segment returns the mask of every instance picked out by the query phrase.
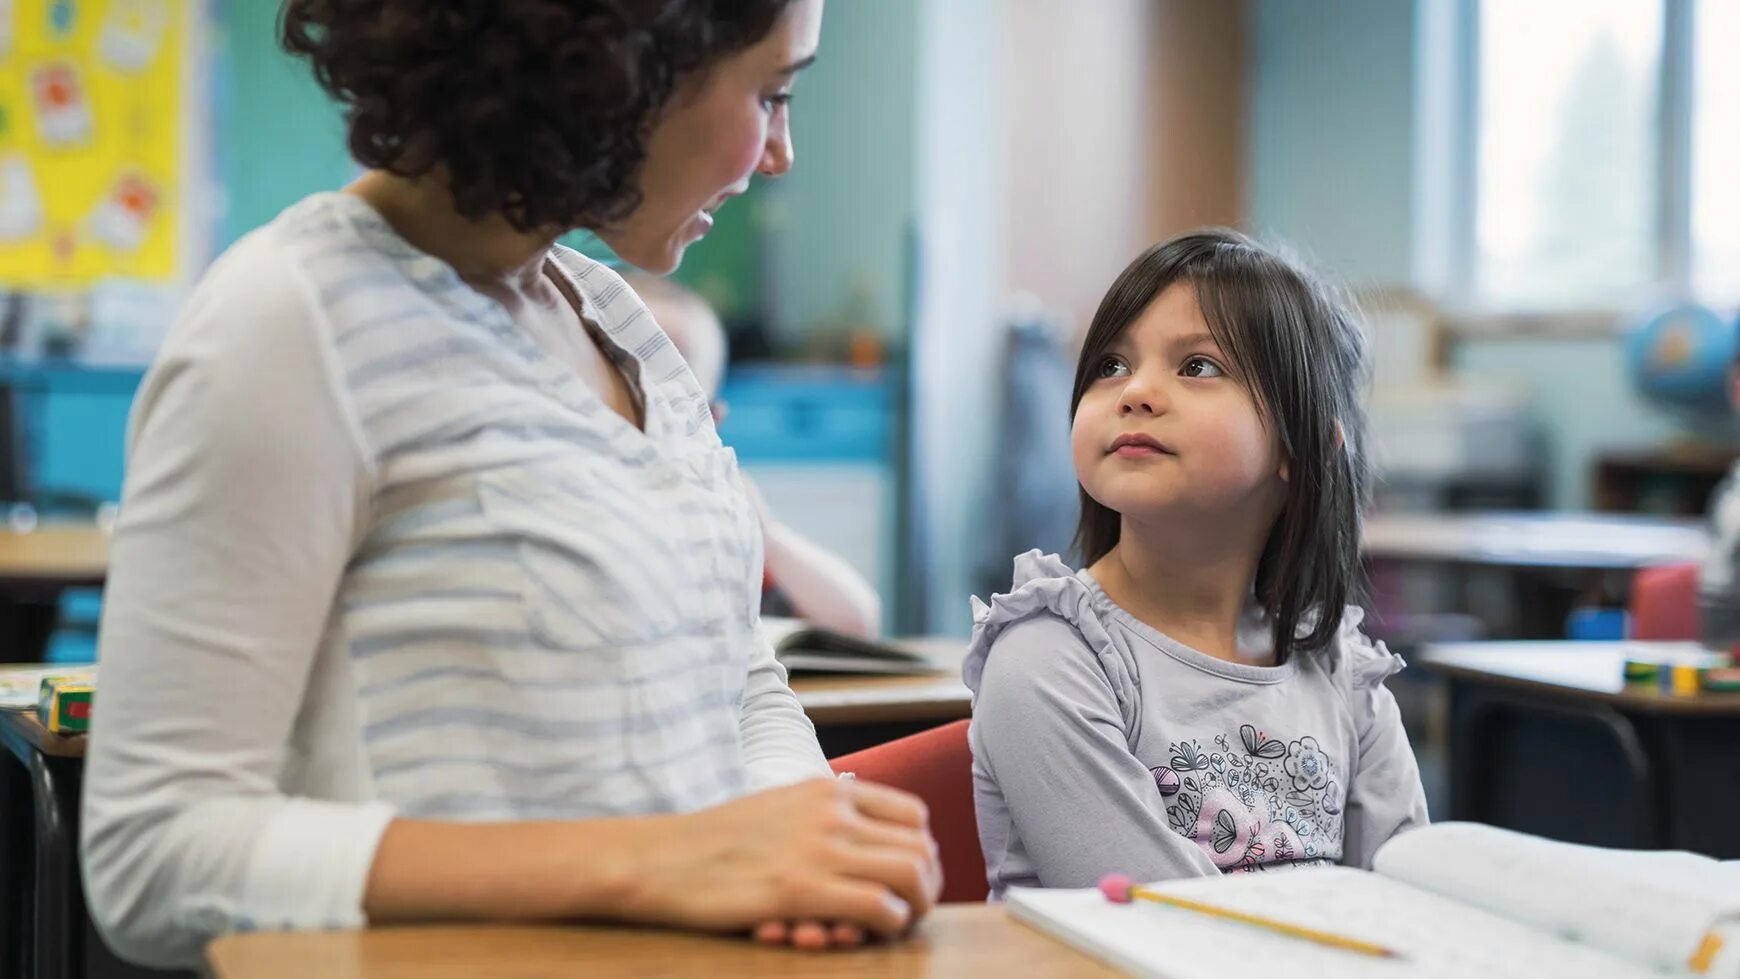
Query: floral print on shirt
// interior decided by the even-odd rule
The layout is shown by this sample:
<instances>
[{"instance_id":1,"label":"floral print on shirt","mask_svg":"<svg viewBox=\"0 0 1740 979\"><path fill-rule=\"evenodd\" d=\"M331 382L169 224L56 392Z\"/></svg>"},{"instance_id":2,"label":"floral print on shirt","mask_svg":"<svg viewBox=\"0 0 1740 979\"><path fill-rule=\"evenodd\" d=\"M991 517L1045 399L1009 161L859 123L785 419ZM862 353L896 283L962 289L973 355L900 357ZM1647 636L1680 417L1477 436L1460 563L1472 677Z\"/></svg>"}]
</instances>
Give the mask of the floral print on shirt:
<instances>
[{"instance_id":1,"label":"floral print on shirt","mask_svg":"<svg viewBox=\"0 0 1740 979\"><path fill-rule=\"evenodd\" d=\"M1345 778L1315 738L1307 735L1290 741L1272 738L1249 723L1241 726L1236 739L1224 734L1214 737L1206 750L1197 738L1170 743L1168 764L1150 769L1166 806L1169 827L1197 843L1222 872L1262 870L1277 864L1331 862L1341 855Z\"/></svg>"}]
</instances>

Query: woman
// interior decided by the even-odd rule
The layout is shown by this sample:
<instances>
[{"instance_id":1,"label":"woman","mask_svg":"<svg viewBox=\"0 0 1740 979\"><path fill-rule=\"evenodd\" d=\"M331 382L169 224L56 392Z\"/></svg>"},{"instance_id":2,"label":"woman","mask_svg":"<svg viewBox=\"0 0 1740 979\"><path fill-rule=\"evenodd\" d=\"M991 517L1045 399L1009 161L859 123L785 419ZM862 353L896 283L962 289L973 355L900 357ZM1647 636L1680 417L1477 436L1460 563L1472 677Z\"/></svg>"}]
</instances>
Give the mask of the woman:
<instances>
[{"instance_id":1,"label":"woman","mask_svg":"<svg viewBox=\"0 0 1740 979\"><path fill-rule=\"evenodd\" d=\"M350 149L369 172L341 193L314 195L237 243L205 275L139 392L102 632L103 700L87 763L83 859L93 916L122 955L156 965L192 964L211 936L239 929L333 927L429 918L602 918L722 930L815 946L901 932L933 904L940 878L922 804L901 792L833 780L755 617L762 554L732 456L718 445L699 386L637 299L611 272L553 243L563 232L588 227L637 267L666 273L756 170L777 177L792 165L785 104L819 37L822 0L453 0L288 0L283 42L347 108Z\"/></svg>"}]
</instances>

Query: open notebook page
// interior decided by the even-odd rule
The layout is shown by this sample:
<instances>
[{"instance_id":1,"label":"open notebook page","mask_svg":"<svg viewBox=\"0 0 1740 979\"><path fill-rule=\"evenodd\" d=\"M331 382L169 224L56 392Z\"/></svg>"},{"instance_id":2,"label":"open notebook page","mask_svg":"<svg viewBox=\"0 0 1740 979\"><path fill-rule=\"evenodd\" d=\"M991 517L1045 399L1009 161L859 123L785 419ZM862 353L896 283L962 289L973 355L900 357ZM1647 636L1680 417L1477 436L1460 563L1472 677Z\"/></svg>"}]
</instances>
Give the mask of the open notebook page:
<instances>
[{"instance_id":1,"label":"open notebook page","mask_svg":"<svg viewBox=\"0 0 1740 979\"><path fill-rule=\"evenodd\" d=\"M1613 951L1619 955L1666 969L1682 970L1707 933L1728 919L1740 924L1740 870L1691 853L1615 850L1562 843L1474 823L1441 823L1397 836L1378 851L1373 868L1380 874ZM1740 977L1740 964L1730 959L1735 976Z\"/></svg>"},{"instance_id":2,"label":"open notebook page","mask_svg":"<svg viewBox=\"0 0 1740 979\"><path fill-rule=\"evenodd\" d=\"M1580 979L1660 979L1660 973L1587 946L1573 944L1515 922L1375 874L1347 868L1326 868L1168 882L1153 887L1161 892L1384 945L1403 956L1389 960L1331 947L1193 911L1142 901L1119 905L1108 902L1097 890L1012 889L1006 901L1013 915L1135 975L1165 979L1212 979L1233 975L1341 979L1446 979L1478 976L1490 979L1538 979L1543 976L1576 976Z\"/></svg>"}]
</instances>

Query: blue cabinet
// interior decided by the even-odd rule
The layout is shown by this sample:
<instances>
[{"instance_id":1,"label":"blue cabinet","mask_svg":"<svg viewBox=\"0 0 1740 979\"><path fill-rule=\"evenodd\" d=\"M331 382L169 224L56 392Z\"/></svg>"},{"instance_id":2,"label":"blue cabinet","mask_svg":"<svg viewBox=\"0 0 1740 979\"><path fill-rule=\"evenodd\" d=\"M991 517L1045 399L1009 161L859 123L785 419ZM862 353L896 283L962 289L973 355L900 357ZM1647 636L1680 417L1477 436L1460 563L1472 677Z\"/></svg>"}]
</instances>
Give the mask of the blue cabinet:
<instances>
[{"instance_id":1,"label":"blue cabinet","mask_svg":"<svg viewBox=\"0 0 1740 979\"><path fill-rule=\"evenodd\" d=\"M893 608L896 478L893 454L898 411L891 383L883 372L827 367L770 365L733 368L719 396L729 409L719 435L737 454L742 470L757 484L776 519L846 560L877 588L886 610Z\"/></svg>"}]
</instances>

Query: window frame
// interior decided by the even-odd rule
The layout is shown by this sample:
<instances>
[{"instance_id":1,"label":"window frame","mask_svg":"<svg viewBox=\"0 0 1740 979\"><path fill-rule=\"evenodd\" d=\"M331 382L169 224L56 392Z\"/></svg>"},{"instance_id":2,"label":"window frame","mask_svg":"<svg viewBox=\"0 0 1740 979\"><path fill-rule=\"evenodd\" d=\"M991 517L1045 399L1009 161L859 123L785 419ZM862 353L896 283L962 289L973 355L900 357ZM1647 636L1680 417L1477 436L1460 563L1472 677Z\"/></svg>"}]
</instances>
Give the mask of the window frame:
<instances>
[{"instance_id":1,"label":"window frame","mask_svg":"<svg viewBox=\"0 0 1740 979\"><path fill-rule=\"evenodd\" d=\"M1469 337L1611 336L1623 330L1627 310L1603 305L1551 307L1516 306L1481 297L1476 290L1479 155L1482 131L1479 110L1480 0L1421 0L1421 133L1418 143L1423 164L1416 195L1421 214L1418 278L1424 287L1451 298L1445 320L1452 332ZM1639 298L1654 294L1666 299L1692 296L1692 186L1696 0L1659 0L1663 28L1655 119L1654 244L1655 274ZM1431 167L1428 146L1448 147L1448 165Z\"/></svg>"}]
</instances>

